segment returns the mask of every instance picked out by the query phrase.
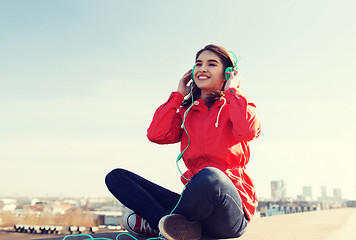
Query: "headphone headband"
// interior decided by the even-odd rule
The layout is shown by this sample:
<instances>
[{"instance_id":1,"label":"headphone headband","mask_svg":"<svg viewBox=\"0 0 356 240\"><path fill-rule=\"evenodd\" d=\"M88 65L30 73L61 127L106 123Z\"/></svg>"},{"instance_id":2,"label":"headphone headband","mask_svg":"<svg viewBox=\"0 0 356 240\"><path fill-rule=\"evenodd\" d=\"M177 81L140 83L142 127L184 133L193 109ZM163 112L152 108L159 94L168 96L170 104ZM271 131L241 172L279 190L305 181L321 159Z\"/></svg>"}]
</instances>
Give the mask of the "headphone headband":
<instances>
[{"instance_id":1,"label":"headphone headband","mask_svg":"<svg viewBox=\"0 0 356 240\"><path fill-rule=\"evenodd\" d=\"M236 68L238 67L238 58L235 53L234 53L231 51L229 51L230 55L230 58L233 64L233 67Z\"/></svg>"}]
</instances>

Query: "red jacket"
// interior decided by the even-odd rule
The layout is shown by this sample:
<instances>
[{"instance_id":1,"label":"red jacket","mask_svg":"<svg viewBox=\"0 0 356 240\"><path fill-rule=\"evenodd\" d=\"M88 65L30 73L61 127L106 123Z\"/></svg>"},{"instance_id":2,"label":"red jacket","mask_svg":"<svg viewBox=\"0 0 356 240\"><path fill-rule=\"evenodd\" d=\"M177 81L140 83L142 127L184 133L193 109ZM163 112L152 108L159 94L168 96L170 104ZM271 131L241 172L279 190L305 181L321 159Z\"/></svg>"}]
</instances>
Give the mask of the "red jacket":
<instances>
[{"instance_id":1,"label":"red jacket","mask_svg":"<svg viewBox=\"0 0 356 240\"><path fill-rule=\"evenodd\" d=\"M250 221L257 206L257 199L253 182L249 176L245 171L245 166L249 162L250 152L248 142L260 135L260 123L256 116L255 105L247 100L238 89L230 88L225 92L225 96L214 102L210 109L204 104L204 100L200 99L195 101L193 106L186 116L185 126L189 135L190 141L190 145L184 153L183 158L185 164L188 169L183 175L188 179L205 167L215 167L223 171L232 181L236 187L241 197L244 209ZM156 110L153 119L147 132L147 136L150 141L160 144L167 144L181 142L181 152L188 146L188 137L182 128L183 116L188 107L182 107L183 96L178 92L173 92L167 101ZM182 182L185 183L188 181L181 177Z\"/></svg>"}]
</instances>

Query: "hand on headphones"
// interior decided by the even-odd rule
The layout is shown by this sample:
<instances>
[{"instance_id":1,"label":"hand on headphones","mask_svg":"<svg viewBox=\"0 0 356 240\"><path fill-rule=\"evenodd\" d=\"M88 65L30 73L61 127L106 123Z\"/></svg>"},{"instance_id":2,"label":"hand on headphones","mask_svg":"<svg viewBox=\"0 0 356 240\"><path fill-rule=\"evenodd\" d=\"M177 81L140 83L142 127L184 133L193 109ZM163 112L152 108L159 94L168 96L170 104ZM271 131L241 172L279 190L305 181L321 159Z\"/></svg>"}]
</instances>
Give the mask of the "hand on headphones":
<instances>
[{"instance_id":1,"label":"hand on headphones","mask_svg":"<svg viewBox=\"0 0 356 240\"><path fill-rule=\"evenodd\" d=\"M188 84L191 79L192 69L191 69L187 71L180 80L179 83L177 91L181 93L184 97L190 93L190 84L192 84L191 82L188 86Z\"/></svg>"},{"instance_id":2,"label":"hand on headphones","mask_svg":"<svg viewBox=\"0 0 356 240\"><path fill-rule=\"evenodd\" d=\"M227 72L230 76L225 85L224 90L225 91L229 89L230 88L239 88L240 84L240 74L236 68L234 68L234 70L230 72Z\"/></svg>"}]
</instances>

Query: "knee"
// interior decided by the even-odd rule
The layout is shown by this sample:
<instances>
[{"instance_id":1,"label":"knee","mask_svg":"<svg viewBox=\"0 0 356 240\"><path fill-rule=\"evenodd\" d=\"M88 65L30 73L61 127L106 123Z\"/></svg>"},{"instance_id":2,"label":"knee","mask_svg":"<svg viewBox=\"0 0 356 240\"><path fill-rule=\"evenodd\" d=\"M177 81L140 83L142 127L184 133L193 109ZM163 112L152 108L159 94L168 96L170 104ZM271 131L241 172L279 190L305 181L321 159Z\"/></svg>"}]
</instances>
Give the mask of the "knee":
<instances>
[{"instance_id":1,"label":"knee","mask_svg":"<svg viewBox=\"0 0 356 240\"><path fill-rule=\"evenodd\" d=\"M107 186L108 187L109 187L118 182L120 182L120 178L127 172L127 170L119 168L117 168L108 173L105 178L105 182Z\"/></svg>"}]
</instances>

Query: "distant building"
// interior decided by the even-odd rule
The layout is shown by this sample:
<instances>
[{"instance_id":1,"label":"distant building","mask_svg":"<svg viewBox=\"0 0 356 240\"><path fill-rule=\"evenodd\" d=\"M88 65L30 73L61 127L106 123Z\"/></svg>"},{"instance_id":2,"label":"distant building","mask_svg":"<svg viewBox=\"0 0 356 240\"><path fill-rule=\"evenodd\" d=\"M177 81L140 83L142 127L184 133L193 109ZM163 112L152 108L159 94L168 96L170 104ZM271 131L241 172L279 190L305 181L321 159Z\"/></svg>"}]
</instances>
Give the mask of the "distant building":
<instances>
[{"instance_id":1,"label":"distant building","mask_svg":"<svg viewBox=\"0 0 356 240\"><path fill-rule=\"evenodd\" d=\"M95 214L94 215L95 220L98 225L115 226L121 226L122 228L122 212L120 211L111 212L103 211L96 211L91 213Z\"/></svg>"},{"instance_id":2,"label":"distant building","mask_svg":"<svg viewBox=\"0 0 356 240\"><path fill-rule=\"evenodd\" d=\"M53 205L52 206L52 213L55 214L65 214L66 211L73 208L74 206L70 204L55 204Z\"/></svg>"},{"instance_id":3,"label":"distant building","mask_svg":"<svg viewBox=\"0 0 356 240\"><path fill-rule=\"evenodd\" d=\"M327 200L328 199L326 186L321 186L321 195L320 199L323 200Z\"/></svg>"},{"instance_id":4,"label":"distant building","mask_svg":"<svg viewBox=\"0 0 356 240\"><path fill-rule=\"evenodd\" d=\"M300 201L306 201L306 197L303 195L297 195L297 200Z\"/></svg>"},{"instance_id":5,"label":"distant building","mask_svg":"<svg viewBox=\"0 0 356 240\"><path fill-rule=\"evenodd\" d=\"M351 207L355 208L356 206L356 201L354 200L352 201L347 201L346 204L347 207Z\"/></svg>"},{"instance_id":6,"label":"distant building","mask_svg":"<svg viewBox=\"0 0 356 240\"><path fill-rule=\"evenodd\" d=\"M333 198L327 195L327 187L325 186L321 186L321 195L318 199L321 203L321 208L322 210L329 209L332 207Z\"/></svg>"},{"instance_id":7,"label":"distant building","mask_svg":"<svg viewBox=\"0 0 356 240\"><path fill-rule=\"evenodd\" d=\"M271 193L272 199L278 201L278 200L282 200L286 198L286 189L283 180L278 180L276 181L272 181L271 184Z\"/></svg>"},{"instance_id":8,"label":"distant building","mask_svg":"<svg viewBox=\"0 0 356 240\"><path fill-rule=\"evenodd\" d=\"M341 189L339 188L337 188L333 190L333 199L335 203L341 203L342 201L342 196Z\"/></svg>"},{"instance_id":9,"label":"distant building","mask_svg":"<svg viewBox=\"0 0 356 240\"><path fill-rule=\"evenodd\" d=\"M5 199L1 199L2 205L1 203L2 207L2 210L5 211L14 211L16 209L17 205L17 200L12 198L3 198Z\"/></svg>"},{"instance_id":10,"label":"distant building","mask_svg":"<svg viewBox=\"0 0 356 240\"><path fill-rule=\"evenodd\" d=\"M312 201L312 187L310 186L303 186L303 195L305 199L305 200Z\"/></svg>"}]
</instances>

